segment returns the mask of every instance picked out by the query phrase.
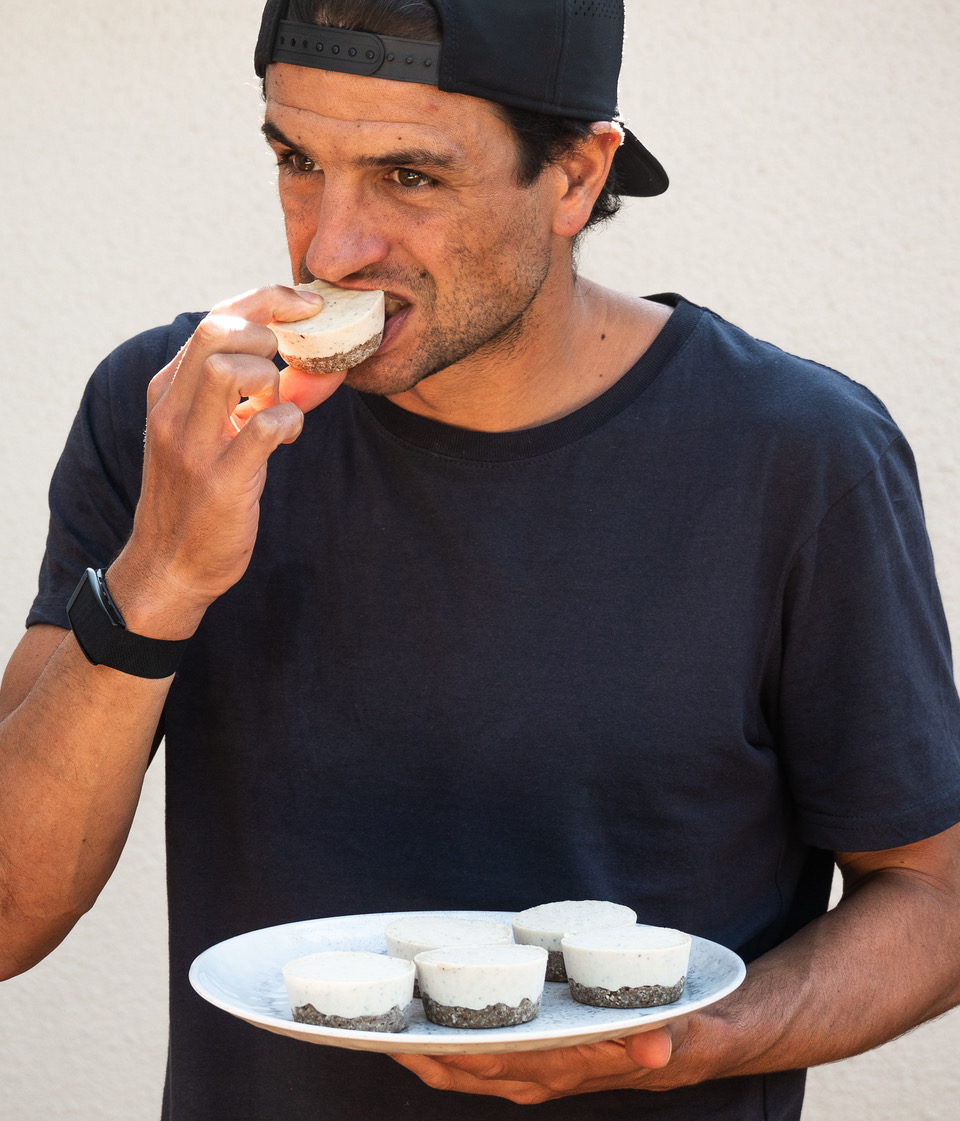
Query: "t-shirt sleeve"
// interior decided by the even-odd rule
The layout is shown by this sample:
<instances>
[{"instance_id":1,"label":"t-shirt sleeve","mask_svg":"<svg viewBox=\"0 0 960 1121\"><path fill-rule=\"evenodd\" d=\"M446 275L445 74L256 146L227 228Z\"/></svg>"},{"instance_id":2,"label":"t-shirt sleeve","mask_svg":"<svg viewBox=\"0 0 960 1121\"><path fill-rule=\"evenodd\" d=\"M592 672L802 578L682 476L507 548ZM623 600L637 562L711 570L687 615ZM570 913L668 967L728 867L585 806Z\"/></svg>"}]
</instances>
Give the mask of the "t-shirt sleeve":
<instances>
[{"instance_id":1,"label":"t-shirt sleeve","mask_svg":"<svg viewBox=\"0 0 960 1121\"><path fill-rule=\"evenodd\" d=\"M806 842L833 851L873 851L910 843L940 832L960 820L960 706L953 677L950 643L928 540L912 454L901 436L888 447L873 470L834 502L794 560L785 589L779 690L778 741Z\"/></svg>"},{"instance_id":2,"label":"t-shirt sleeve","mask_svg":"<svg viewBox=\"0 0 960 1121\"><path fill-rule=\"evenodd\" d=\"M186 314L167 327L149 331L124 343L99 365L87 385L49 489L50 518L45 552L40 569L38 593L27 616L27 626L45 622L68 629L66 604L85 567L107 567L123 547L130 532L141 484L147 389L150 379L170 360L194 328L200 316Z\"/></svg>"}]
</instances>

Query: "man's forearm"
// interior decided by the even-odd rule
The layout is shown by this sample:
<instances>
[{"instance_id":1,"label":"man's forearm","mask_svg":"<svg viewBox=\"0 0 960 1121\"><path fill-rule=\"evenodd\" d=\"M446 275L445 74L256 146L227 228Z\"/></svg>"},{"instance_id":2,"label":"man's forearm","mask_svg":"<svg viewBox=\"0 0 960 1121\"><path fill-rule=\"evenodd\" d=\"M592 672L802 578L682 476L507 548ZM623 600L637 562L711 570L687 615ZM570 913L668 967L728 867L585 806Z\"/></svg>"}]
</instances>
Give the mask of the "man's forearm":
<instances>
[{"instance_id":1,"label":"man's forearm","mask_svg":"<svg viewBox=\"0 0 960 1121\"><path fill-rule=\"evenodd\" d=\"M957 888L957 827L937 837L921 843L923 866L918 868L892 862L865 873L853 883L838 906L750 966L745 983L730 998L693 1019L670 1064L652 1078L657 1083L689 1075L695 1079L762 1073L811 1066L847 1057L872 1048L953 1007L960 999L960 893ZM901 850L915 858L917 845ZM638 1055L640 1045L628 1044L628 1050Z\"/></svg>"},{"instance_id":2,"label":"man's forearm","mask_svg":"<svg viewBox=\"0 0 960 1121\"><path fill-rule=\"evenodd\" d=\"M394 1057L436 1089L504 1097L521 1104L534 1104L559 1097L615 1089L668 1090L719 1078L801 1068L835 1060L867 1050L952 1007L960 998L960 825L933 838L887 852L840 855L848 892L839 906L751 965L742 987L715 1006L621 1041L540 1052L432 1057L417 1055Z\"/></svg>"},{"instance_id":3,"label":"man's forearm","mask_svg":"<svg viewBox=\"0 0 960 1121\"><path fill-rule=\"evenodd\" d=\"M24 971L52 951L94 901L115 866L129 830L169 682L149 681L88 664L70 634L49 626L29 630L9 667L3 688L3 720L0 733L0 979Z\"/></svg>"}]
</instances>

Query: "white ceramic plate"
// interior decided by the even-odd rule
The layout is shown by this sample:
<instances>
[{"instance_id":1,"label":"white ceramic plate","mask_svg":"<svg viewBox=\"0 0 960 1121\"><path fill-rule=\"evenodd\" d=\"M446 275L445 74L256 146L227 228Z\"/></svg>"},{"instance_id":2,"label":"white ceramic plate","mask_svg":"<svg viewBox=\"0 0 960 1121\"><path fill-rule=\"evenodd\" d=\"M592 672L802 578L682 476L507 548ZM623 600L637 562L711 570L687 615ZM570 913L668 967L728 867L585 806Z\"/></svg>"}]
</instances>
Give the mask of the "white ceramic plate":
<instances>
[{"instance_id":1,"label":"white ceramic plate","mask_svg":"<svg viewBox=\"0 0 960 1121\"><path fill-rule=\"evenodd\" d=\"M281 972L284 964L299 957L326 950L360 950L386 953L385 925L406 914L433 914L508 923L511 912L443 911L356 915L307 921L262 929L221 942L202 953L194 962L188 975L195 990L212 1004L256 1026L300 1040L349 1049L392 1053L447 1054L541 1050L609 1039L649 1029L717 1001L738 987L746 971L738 955L718 944L693 936L689 971L683 995L675 1004L647 1009L627 1010L595 1008L572 1001L567 984L546 983L539 1016L529 1023L512 1027L476 1030L445 1028L426 1021L419 999L410 1004L407 1029L398 1033L365 1032L306 1025L293 1021Z\"/></svg>"}]
</instances>

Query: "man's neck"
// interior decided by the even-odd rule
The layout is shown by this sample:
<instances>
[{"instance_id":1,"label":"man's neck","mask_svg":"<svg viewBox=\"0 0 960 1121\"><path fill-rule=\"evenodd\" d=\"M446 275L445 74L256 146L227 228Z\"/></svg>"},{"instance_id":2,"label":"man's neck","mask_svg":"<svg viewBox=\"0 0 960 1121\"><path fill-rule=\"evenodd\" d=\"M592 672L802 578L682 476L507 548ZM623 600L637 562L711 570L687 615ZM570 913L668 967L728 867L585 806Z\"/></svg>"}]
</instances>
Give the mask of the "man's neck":
<instances>
[{"instance_id":1,"label":"man's neck","mask_svg":"<svg viewBox=\"0 0 960 1121\"><path fill-rule=\"evenodd\" d=\"M532 305L524 329L512 343L477 354L420 382L417 386L389 399L404 409L453 426L482 431L511 431L538 426L574 412L607 390L632 367L651 344L672 312L668 307L618 293L578 278L562 300L549 302L562 310L548 317Z\"/></svg>"}]
</instances>

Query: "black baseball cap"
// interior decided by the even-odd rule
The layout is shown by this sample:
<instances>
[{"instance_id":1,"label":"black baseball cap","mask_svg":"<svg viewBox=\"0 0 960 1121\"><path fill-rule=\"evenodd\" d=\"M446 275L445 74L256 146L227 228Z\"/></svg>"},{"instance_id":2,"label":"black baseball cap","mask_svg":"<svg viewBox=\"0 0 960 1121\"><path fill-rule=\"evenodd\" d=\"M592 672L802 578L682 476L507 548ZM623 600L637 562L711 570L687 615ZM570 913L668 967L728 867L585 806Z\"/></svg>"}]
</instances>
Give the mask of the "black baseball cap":
<instances>
[{"instance_id":1,"label":"black baseball cap","mask_svg":"<svg viewBox=\"0 0 960 1121\"><path fill-rule=\"evenodd\" d=\"M442 91L466 94L521 109L590 122L611 121L617 117L617 86L622 59L624 8L622 0L432 0L443 29L440 43L320 26L285 19L289 0L267 0L254 59L256 72L262 79L270 62L283 62L329 70L435 85ZM620 194L652 197L666 191L669 181L661 165L628 129L614 161Z\"/></svg>"}]
</instances>

